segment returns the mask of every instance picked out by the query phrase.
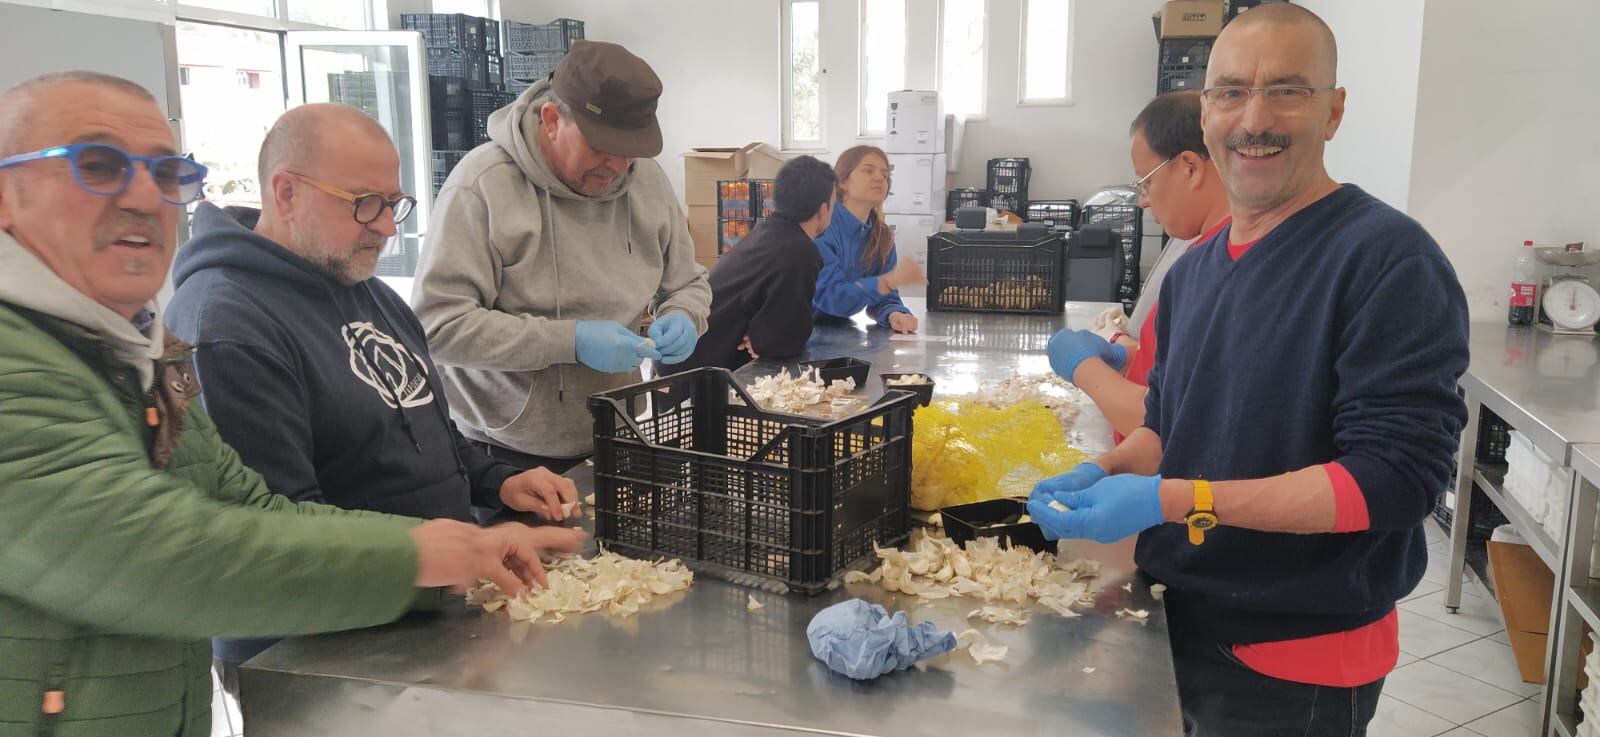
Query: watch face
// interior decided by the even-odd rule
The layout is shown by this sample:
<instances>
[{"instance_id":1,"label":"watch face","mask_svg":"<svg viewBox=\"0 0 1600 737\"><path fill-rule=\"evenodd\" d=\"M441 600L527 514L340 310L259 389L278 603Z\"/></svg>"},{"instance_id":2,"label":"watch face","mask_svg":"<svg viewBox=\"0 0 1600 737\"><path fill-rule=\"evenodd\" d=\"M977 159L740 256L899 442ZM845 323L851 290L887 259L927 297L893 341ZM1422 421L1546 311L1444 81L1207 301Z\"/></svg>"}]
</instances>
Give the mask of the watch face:
<instances>
[{"instance_id":1,"label":"watch face","mask_svg":"<svg viewBox=\"0 0 1600 737\"><path fill-rule=\"evenodd\" d=\"M1217 525L1217 518L1208 514L1198 514L1190 518L1189 522L1190 526L1199 529L1209 529Z\"/></svg>"}]
</instances>

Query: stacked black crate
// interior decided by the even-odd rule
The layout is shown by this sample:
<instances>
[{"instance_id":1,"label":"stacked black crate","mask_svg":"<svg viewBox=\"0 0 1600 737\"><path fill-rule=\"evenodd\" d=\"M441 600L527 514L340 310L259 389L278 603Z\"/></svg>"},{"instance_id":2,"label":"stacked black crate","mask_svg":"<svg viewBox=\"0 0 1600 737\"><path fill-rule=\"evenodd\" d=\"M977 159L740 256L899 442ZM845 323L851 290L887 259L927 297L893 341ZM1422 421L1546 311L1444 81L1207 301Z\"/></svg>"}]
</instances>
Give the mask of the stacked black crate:
<instances>
[{"instance_id":1,"label":"stacked black crate","mask_svg":"<svg viewBox=\"0 0 1600 737\"><path fill-rule=\"evenodd\" d=\"M435 197L450 173L466 152L488 140L485 123L488 113L504 104L502 45L499 22L463 14L401 14L401 27L423 34L427 57L431 141L433 150L431 180Z\"/></svg>"},{"instance_id":2,"label":"stacked black crate","mask_svg":"<svg viewBox=\"0 0 1600 737\"><path fill-rule=\"evenodd\" d=\"M988 207L988 198L985 190L977 188L952 188L946 195L946 218L953 220L958 209L968 207Z\"/></svg>"},{"instance_id":3,"label":"stacked black crate","mask_svg":"<svg viewBox=\"0 0 1600 737\"><path fill-rule=\"evenodd\" d=\"M720 180L717 184L717 200L718 230L717 255L722 255L735 246L760 221L770 217L775 203L773 192L774 179L739 179L735 180Z\"/></svg>"},{"instance_id":4,"label":"stacked black crate","mask_svg":"<svg viewBox=\"0 0 1600 737\"><path fill-rule=\"evenodd\" d=\"M1159 40L1157 86L1157 94L1188 90L1198 90L1204 87L1206 67L1215 38L1164 38Z\"/></svg>"},{"instance_id":5,"label":"stacked black crate","mask_svg":"<svg viewBox=\"0 0 1600 737\"><path fill-rule=\"evenodd\" d=\"M1134 204L1103 204L1083 206L1080 226L1104 225L1119 234L1124 252L1124 272L1119 287L1119 299L1130 313L1140 294L1141 285L1139 267L1141 253L1143 209Z\"/></svg>"},{"instance_id":6,"label":"stacked black crate","mask_svg":"<svg viewBox=\"0 0 1600 737\"><path fill-rule=\"evenodd\" d=\"M1006 158L990 159L987 166L987 178L986 193L988 206L998 211L1008 211L1023 217L1026 213L1028 201L1028 184L1031 177L1031 168L1028 158L1010 157Z\"/></svg>"},{"instance_id":7,"label":"stacked black crate","mask_svg":"<svg viewBox=\"0 0 1600 737\"><path fill-rule=\"evenodd\" d=\"M550 76L575 41L584 39L584 23L577 20L562 18L543 25L507 21L503 23L504 30L503 47L506 53L504 71L508 91L518 95L531 84Z\"/></svg>"}]
</instances>

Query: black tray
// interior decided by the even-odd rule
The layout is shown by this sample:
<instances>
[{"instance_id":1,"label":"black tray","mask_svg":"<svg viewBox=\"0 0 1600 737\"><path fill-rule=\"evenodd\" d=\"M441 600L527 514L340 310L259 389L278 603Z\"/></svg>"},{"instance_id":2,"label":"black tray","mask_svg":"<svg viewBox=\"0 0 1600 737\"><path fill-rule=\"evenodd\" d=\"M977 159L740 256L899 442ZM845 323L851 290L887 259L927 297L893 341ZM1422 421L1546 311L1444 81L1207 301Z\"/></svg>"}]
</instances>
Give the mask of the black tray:
<instances>
[{"instance_id":1,"label":"black tray","mask_svg":"<svg viewBox=\"0 0 1600 737\"><path fill-rule=\"evenodd\" d=\"M887 373L879 375L885 393L896 390L911 392L918 397L919 406L928 406L931 402L935 384L934 380L925 374L909 373ZM914 384L890 385L889 380L916 375L920 375L927 379L926 384Z\"/></svg>"},{"instance_id":2,"label":"black tray","mask_svg":"<svg viewBox=\"0 0 1600 737\"><path fill-rule=\"evenodd\" d=\"M959 546L976 537L998 537L1003 548L1019 545L1041 552L1056 552L1055 544L1046 540L1040 527L1033 522L1004 524L1000 523L1028 514L1025 499L1009 497L941 508L940 512L947 537Z\"/></svg>"},{"instance_id":3,"label":"black tray","mask_svg":"<svg viewBox=\"0 0 1600 737\"><path fill-rule=\"evenodd\" d=\"M857 388L863 387L870 373L871 363L851 357L840 357L831 359L803 362L799 365L803 369L815 367L821 380L826 384L847 378L853 379Z\"/></svg>"}]
</instances>

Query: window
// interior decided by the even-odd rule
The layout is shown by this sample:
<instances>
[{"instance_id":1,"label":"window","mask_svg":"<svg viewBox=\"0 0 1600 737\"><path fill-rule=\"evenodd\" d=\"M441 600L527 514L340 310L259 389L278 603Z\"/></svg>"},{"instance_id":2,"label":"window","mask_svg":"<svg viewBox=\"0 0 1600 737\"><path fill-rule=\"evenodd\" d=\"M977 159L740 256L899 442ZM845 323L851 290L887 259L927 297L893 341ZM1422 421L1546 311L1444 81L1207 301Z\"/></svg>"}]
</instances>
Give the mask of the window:
<instances>
[{"instance_id":1,"label":"window","mask_svg":"<svg viewBox=\"0 0 1600 737\"><path fill-rule=\"evenodd\" d=\"M488 18L496 18L498 14L492 14L493 9L491 0L431 0L431 13L462 13L467 15Z\"/></svg>"},{"instance_id":2,"label":"window","mask_svg":"<svg viewBox=\"0 0 1600 737\"><path fill-rule=\"evenodd\" d=\"M180 71L184 145L210 170L205 189L206 199L219 205L260 206L260 191L257 180L257 156L265 132L286 109L279 35L275 33L179 20L176 31Z\"/></svg>"},{"instance_id":3,"label":"window","mask_svg":"<svg viewBox=\"0 0 1600 737\"><path fill-rule=\"evenodd\" d=\"M369 19L369 0L293 0L289 3L288 14L290 20L305 23L336 28L359 30L366 30L373 27Z\"/></svg>"},{"instance_id":4,"label":"window","mask_svg":"<svg viewBox=\"0 0 1600 737\"><path fill-rule=\"evenodd\" d=\"M227 11L242 14L269 17L276 17L276 0L181 0L181 5Z\"/></svg>"},{"instance_id":5,"label":"window","mask_svg":"<svg viewBox=\"0 0 1600 737\"><path fill-rule=\"evenodd\" d=\"M961 117L981 116L985 113L986 83L986 0L943 0L941 16L940 68L939 87L945 111Z\"/></svg>"},{"instance_id":6,"label":"window","mask_svg":"<svg viewBox=\"0 0 1600 737\"><path fill-rule=\"evenodd\" d=\"M821 148L823 144L821 102L821 84L822 76L819 51L820 0L791 0L786 4L785 23L785 110L784 147L791 150Z\"/></svg>"},{"instance_id":7,"label":"window","mask_svg":"<svg viewBox=\"0 0 1600 737\"><path fill-rule=\"evenodd\" d=\"M1070 101L1070 0L1025 0L1023 23L1023 43L1020 98L1022 103L1064 103Z\"/></svg>"},{"instance_id":8,"label":"window","mask_svg":"<svg viewBox=\"0 0 1600 737\"><path fill-rule=\"evenodd\" d=\"M885 132L887 113L887 93L905 88L906 58L906 0L862 0L861 65L859 133L863 136L881 136Z\"/></svg>"}]
</instances>

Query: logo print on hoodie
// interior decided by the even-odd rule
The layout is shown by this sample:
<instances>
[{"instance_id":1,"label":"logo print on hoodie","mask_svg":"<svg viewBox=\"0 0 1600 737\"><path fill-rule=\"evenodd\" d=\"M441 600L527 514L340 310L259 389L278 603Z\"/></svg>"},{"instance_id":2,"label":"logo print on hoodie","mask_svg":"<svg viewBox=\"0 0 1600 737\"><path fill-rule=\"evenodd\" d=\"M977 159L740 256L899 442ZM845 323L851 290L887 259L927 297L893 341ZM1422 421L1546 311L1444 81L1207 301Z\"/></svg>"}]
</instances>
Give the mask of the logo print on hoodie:
<instances>
[{"instance_id":1,"label":"logo print on hoodie","mask_svg":"<svg viewBox=\"0 0 1600 737\"><path fill-rule=\"evenodd\" d=\"M425 364L415 358L405 346L379 330L371 322L352 322L341 327L341 333L350 351L350 368L359 379L375 389L380 397L391 408L424 406L433 401ZM374 376L374 371L382 373Z\"/></svg>"}]
</instances>

